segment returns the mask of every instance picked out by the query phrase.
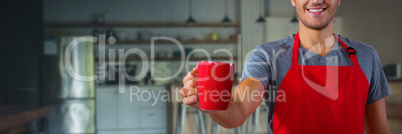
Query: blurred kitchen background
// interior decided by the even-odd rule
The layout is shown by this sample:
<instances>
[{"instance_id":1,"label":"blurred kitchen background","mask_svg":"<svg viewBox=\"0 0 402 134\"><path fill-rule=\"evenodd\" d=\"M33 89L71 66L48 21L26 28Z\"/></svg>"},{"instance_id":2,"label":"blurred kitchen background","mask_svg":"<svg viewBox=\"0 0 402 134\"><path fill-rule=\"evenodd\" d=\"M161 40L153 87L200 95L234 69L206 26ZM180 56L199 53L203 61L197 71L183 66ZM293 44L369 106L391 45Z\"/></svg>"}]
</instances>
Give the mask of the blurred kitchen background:
<instances>
[{"instance_id":1,"label":"blurred kitchen background","mask_svg":"<svg viewBox=\"0 0 402 134\"><path fill-rule=\"evenodd\" d=\"M194 63L203 60L208 60L203 52L190 53L201 48L211 56L211 60L218 61L232 62L236 64L235 78L239 78L242 70L242 66L248 55L257 45L276 40L297 32L298 26L294 8L288 0L113 0L22 0L18 1L4 0L0 6L0 53L1 57L0 96L0 133L60 134L65 133L133 134L194 133L269 133L266 117L266 111L263 105L239 128L227 129L220 127L207 116L181 104L180 99L166 102L157 101L153 98L146 101L130 101L130 86L136 86L140 91L167 92L174 98L179 94L173 94L172 89L180 89L182 85L181 81L187 71L181 68L181 57L184 53ZM402 1L390 0L377 1L371 0L342 1L335 18L334 32L346 37L372 45L377 50L388 78L392 94L386 98L389 124L393 133L402 133L402 52L402 32L402 7ZM64 66L64 52L72 49L67 47L70 42L79 37L90 41L93 36L106 38L92 43L88 41L80 43L72 52L71 58L72 68L82 75L96 75L99 79L92 81L79 81L69 76L69 68ZM154 59L154 71L152 75L150 67L144 69L137 50L131 55L128 50L134 48L140 50L150 59ZM151 37L170 37L179 41L183 47L182 52L179 46L168 40L156 40L154 51L151 51ZM144 78L131 81L119 77L120 66L125 66L125 71L131 76L142 74ZM125 93L118 93L118 79L125 82ZM157 81L153 78L164 78L174 75L178 75L170 80ZM213 53L218 49L227 49L232 55L222 52ZM99 51L105 43L105 52ZM146 94L146 99L152 94Z\"/></svg>"}]
</instances>

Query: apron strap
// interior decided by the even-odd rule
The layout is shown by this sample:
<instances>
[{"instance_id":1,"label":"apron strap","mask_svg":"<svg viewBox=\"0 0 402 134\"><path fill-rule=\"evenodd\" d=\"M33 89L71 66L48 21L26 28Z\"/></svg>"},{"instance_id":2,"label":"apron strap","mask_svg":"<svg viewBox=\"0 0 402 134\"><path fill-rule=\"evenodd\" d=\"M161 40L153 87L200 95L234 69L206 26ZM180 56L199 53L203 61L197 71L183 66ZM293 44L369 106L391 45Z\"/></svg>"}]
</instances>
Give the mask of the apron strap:
<instances>
[{"instance_id":1,"label":"apron strap","mask_svg":"<svg viewBox=\"0 0 402 134\"><path fill-rule=\"evenodd\" d=\"M343 42L334 34L333 34L344 49L347 52L355 67L359 67L360 69L360 66L357 59L356 54L356 50L354 48L350 47L349 47ZM293 51L292 65L298 65L299 51L299 44L300 42L299 37L299 33L298 31L294 38L294 42Z\"/></svg>"},{"instance_id":2,"label":"apron strap","mask_svg":"<svg viewBox=\"0 0 402 134\"><path fill-rule=\"evenodd\" d=\"M294 37L293 53L292 54L292 66L298 65L299 51L299 32L297 32L297 33Z\"/></svg>"},{"instance_id":3,"label":"apron strap","mask_svg":"<svg viewBox=\"0 0 402 134\"><path fill-rule=\"evenodd\" d=\"M359 67L360 69L360 66L357 59L356 54L356 50L354 48L350 47L349 47L334 34L338 41L348 54L353 63L355 67Z\"/></svg>"}]
</instances>

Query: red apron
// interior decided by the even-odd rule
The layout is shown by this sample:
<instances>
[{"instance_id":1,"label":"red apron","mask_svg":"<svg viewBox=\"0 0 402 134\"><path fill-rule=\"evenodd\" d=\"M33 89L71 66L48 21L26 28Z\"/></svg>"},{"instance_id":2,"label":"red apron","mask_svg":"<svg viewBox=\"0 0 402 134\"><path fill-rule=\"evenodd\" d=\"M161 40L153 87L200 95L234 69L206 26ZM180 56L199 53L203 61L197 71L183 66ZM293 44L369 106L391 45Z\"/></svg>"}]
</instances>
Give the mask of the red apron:
<instances>
[{"instance_id":1,"label":"red apron","mask_svg":"<svg viewBox=\"0 0 402 134\"><path fill-rule=\"evenodd\" d=\"M299 33L296 33L293 49L292 62L291 67L285 76L278 90L278 97L280 93L282 98L276 98L273 117L273 130L275 134L298 134L302 133L311 134L364 134L364 120L366 103L369 86L367 78L361 69L355 54L355 50L347 46L337 37L338 41L349 54L350 58L354 66L315 66L299 65L298 61L299 53Z\"/></svg>"}]
</instances>

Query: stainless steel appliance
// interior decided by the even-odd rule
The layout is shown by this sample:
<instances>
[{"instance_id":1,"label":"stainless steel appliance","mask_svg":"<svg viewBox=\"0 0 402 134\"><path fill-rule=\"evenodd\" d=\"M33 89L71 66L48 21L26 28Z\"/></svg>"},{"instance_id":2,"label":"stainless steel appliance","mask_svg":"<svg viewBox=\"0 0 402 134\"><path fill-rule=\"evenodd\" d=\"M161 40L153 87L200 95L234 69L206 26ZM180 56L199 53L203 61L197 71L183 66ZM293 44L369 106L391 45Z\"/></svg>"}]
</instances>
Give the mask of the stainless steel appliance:
<instances>
[{"instance_id":1,"label":"stainless steel appliance","mask_svg":"<svg viewBox=\"0 0 402 134\"><path fill-rule=\"evenodd\" d=\"M69 66L65 66L65 55L69 47L70 43L76 43L77 45L71 49L71 68L77 73L84 76L94 75L94 45L92 41L81 42L74 39L89 40L93 38L89 36L74 37L50 38L45 39L44 54L42 57L43 61L42 64L42 85L43 89L42 96L44 105L51 105L51 114L45 119L44 124L45 133L50 134L81 134L96 133L95 122L95 84L93 80L89 81L84 81L73 78L67 70Z\"/></svg>"}]
</instances>

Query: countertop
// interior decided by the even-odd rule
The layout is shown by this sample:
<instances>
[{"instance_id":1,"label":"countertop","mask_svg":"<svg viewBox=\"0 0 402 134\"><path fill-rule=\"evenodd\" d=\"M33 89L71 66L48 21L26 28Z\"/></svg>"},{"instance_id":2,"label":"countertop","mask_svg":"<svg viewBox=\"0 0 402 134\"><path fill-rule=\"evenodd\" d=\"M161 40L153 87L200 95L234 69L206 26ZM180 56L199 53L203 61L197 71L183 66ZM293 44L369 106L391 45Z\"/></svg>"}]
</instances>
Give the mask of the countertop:
<instances>
[{"instance_id":1,"label":"countertop","mask_svg":"<svg viewBox=\"0 0 402 134\"><path fill-rule=\"evenodd\" d=\"M50 114L50 107L46 106L47 107L36 107L16 106L8 106L0 105L0 133L20 133L26 130L25 129L26 124L34 120L41 118Z\"/></svg>"}]
</instances>

